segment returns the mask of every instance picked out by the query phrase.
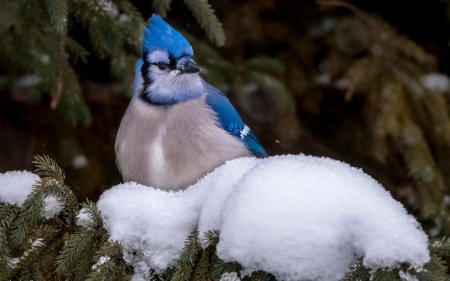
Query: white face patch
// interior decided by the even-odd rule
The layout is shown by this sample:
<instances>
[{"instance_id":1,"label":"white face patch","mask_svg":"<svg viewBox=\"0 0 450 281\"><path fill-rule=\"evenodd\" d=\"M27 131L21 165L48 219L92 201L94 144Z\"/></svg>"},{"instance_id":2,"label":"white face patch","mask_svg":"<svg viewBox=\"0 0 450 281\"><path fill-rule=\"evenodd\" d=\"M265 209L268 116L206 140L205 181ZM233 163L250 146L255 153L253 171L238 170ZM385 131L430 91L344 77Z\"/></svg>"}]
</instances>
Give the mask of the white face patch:
<instances>
[{"instance_id":1,"label":"white face patch","mask_svg":"<svg viewBox=\"0 0 450 281\"><path fill-rule=\"evenodd\" d=\"M204 88L203 81L198 73L186 73L180 74L180 69L173 69L169 65L171 61L167 52L163 50L156 50L148 55L147 60L150 64L149 66L149 71L141 74L148 76L141 80L149 79L151 81L143 91L154 103L169 104L176 102L183 102L189 99L196 98L204 94ZM193 59L189 57L184 57L179 59L178 64L184 64ZM162 67L156 64L160 62L167 64L167 67Z\"/></svg>"},{"instance_id":2,"label":"white face patch","mask_svg":"<svg viewBox=\"0 0 450 281\"><path fill-rule=\"evenodd\" d=\"M160 50L156 50L149 54L148 59L150 63L165 62L163 63L169 64L170 62L168 53L164 51Z\"/></svg>"},{"instance_id":3,"label":"white face patch","mask_svg":"<svg viewBox=\"0 0 450 281\"><path fill-rule=\"evenodd\" d=\"M157 71L151 71L151 78L153 82L146 90L147 93L156 93L163 97L174 97L178 100L179 99L183 99L183 96L198 96L203 94L204 88L201 78L198 74L184 74L178 75L180 70L173 70L169 72L163 71L159 70Z\"/></svg>"}]
</instances>

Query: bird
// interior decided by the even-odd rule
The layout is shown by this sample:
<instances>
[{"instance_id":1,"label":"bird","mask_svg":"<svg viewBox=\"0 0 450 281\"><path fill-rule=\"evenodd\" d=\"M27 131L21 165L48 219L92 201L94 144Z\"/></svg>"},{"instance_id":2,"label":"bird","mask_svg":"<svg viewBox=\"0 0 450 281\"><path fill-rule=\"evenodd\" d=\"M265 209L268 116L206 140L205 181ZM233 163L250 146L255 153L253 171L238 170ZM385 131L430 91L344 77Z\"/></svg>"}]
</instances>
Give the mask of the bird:
<instances>
[{"instance_id":1,"label":"bird","mask_svg":"<svg viewBox=\"0 0 450 281\"><path fill-rule=\"evenodd\" d=\"M163 20L159 15L153 14L148 21L148 26L143 28L144 36L142 40L143 46L142 57L138 60L135 68L134 93L122 119L116 137L115 148L117 165L125 182L131 181L163 190L183 190L195 183L201 178L229 160L241 157L253 157L266 158L267 154L258 140L248 126L244 124L239 115L226 96L217 89L203 80L199 74L201 68L195 63L193 49L187 40L177 31Z\"/></svg>"}]
</instances>

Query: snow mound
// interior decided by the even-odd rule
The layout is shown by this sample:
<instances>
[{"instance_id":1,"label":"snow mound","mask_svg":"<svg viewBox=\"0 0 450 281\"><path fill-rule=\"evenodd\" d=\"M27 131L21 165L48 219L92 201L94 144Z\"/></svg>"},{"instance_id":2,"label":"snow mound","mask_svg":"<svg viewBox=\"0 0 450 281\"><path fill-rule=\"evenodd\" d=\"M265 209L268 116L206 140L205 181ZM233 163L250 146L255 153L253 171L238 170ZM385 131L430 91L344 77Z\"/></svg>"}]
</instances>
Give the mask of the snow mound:
<instances>
[{"instance_id":1,"label":"snow mound","mask_svg":"<svg viewBox=\"0 0 450 281\"><path fill-rule=\"evenodd\" d=\"M176 262L188 236L196 228L199 218L201 205L200 201L202 190L193 186L186 191L174 192L169 192L145 186L130 182L116 186L103 193L97 205L102 214L105 226L110 234L110 239L121 243L127 251L129 261L143 259L148 265L156 270L161 271Z\"/></svg>"},{"instance_id":2,"label":"snow mound","mask_svg":"<svg viewBox=\"0 0 450 281\"><path fill-rule=\"evenodd\" d=\"M15 204L21 206L26 199L29 193L31 193L33 184L38 180L39 180L39 176L30 172L24 171L12 171L0 175L0 202L6 202L10 204Z\"/></svg>"},{"instance_id":3,"label":"snow mound","mask_svg":"<svg viewBox=\"0 0 450 281\"><path fill-rule=\"evenodd\" d=\"M346 164L331 159L306 156L277 156L261 160L236 181L227 183L233 186L231 194L218 199L218 192L211 192L204 202L215 201L215 205L207 205L203 208L200 223L200 231L215 229L220 231L220 241L217 248L219 258L229 261L237 261L247 268L264 270L279 275L282 279L295 280L340 280L356 257L364 257L364 264L370 268L385 267L394 267L403 261L419 267L430 260L427 248L427 237L413 217L407 214L403 206L399 203L373 179L361 171ZM218 181L231 171L226 166L207 176L210 182ZM207 216L211 213L217 213L219 224Z\"/></svg>"},{"instance_id":4,"label":"snow mound","mask_svg":"<svg viewBox=\"0 0 450 281\"><path fill-rule=\"evenodd\" d=\"M237 261L249 270L262 270L270 272L285 280L340 280L355 260L361 257L368 268L394 267L405 261L419 268L430 260L427 245L427 237L416 221L380 184L360 170L335 160L299 155L269 157L265 159L243 158L230 161L184 191L168 192L132 183L123 184L105 192L99 200L98 205L112 239L120 241L130 253L135 253L135 264L145 261L147 265L159 271L175 263L189 233L197 227L201 233L210 230L220 230L220 241L217 247L218 256L225 261Z\"/></svg>"},{"instance_id":5,"label":"snow mound","mask_svg":"<svg viewBox=\"0 0 450 281\"><path fill-rule=\"evenodd\" d=\"M35 184L35 182L40 180L39 176L33 173L26 171L12 171L6 173L0 174L0 202L4 202L18 206L22 206L27 197L32 191L33 184ZM44 200L45 207L42 214L44 218L48 219L54 216L62 211L62 207L60 203L55 197L49 197Z\"/></svg>"}]
</instances>

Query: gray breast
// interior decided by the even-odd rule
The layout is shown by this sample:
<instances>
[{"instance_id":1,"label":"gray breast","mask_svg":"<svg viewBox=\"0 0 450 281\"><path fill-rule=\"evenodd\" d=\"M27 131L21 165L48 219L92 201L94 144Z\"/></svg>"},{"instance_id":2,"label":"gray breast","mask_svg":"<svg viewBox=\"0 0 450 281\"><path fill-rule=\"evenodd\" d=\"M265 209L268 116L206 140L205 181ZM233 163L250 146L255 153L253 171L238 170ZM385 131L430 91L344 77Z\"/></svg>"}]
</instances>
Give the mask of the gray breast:
<instances>
[{"instance_id":1,"label":"gray breast","mask_svg":"<svg viewBox=\"0 0 450 281\"><path fill-rule=\"evenodd\" d=\"M138 97L133 98L122 120L116 139L116 154L118 166L125 181L131 181L166 190L175 190L184 189L202 177L227 161L236 158L250 155L244 144L236 138L219 127L216 114L205 102L205 96L177 104L165 106L155 106L144 102Z\"/></svg>"}]
</instances>

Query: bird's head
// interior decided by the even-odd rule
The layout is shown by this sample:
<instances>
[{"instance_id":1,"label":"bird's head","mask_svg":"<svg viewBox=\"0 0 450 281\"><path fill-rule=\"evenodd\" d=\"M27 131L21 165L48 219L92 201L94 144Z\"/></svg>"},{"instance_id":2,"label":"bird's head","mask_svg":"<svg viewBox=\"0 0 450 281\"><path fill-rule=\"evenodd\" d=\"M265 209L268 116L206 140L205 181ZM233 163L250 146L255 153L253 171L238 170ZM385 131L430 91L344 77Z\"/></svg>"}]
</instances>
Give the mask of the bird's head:
<instances>
[{"instance_id":1,"label":"bird's head","mask_svg":"<svg viewBox=\"0 0 450 281\"><path fill-rule=\"evenodd\" d=\"M168 105L199 97L204 94L204 88L202 80L198 73L201 69L196 65L193 59L193 52L192 48L186 39L157 15L153 15L149 20L149 26L144 28L143 49L143 54L142 58L138 60L135 71L135 80L134 87L135 95L137 95L145 101L159 105Z\"/></svg>"}]
</instances>

